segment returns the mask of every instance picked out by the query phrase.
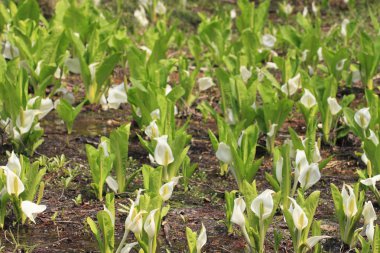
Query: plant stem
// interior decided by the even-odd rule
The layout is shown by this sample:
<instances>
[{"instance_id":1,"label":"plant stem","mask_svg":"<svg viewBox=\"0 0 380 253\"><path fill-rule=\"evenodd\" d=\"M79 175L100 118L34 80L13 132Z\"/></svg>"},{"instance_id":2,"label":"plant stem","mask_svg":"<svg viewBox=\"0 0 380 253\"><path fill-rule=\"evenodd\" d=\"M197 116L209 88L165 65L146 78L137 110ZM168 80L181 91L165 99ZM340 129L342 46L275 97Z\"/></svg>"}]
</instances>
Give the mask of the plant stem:
<instances>
[{"instance_id":1,"label":"plant stem","mask_svg":"<svg viewBox=\"0 0 380 253\"><path fill-rule=\"evenodd\" d=\"M164 181L168 181L168 177L167 166L164 166L163 169L163 173Z\"/></svg>"},{"instance_id":2,"label":"plant stem","mask_svg":"<svg viewBox=\"0 0 380 253\"><path fill-rule=\"evenodd\" d=\"M153 239L149 239L149 253L153 253Z\"/></svg>"},{"instance_id":3,"label":"plant stem","mask_svg":"<svg viewBox=\"0 0 380 253\"><path fill-rule=\"evenodd\" d=\"M302 235L302 230L296 230L298 231L297 236L295 251L297 253L299 252L299 248Z\"/></svg>"},{"instance_id":4,"label":"plant stem","mask_svg":"<svg viewBox=\"0 0 380 253\"><path fill-rule=\"evenodd\" d=\"M241 227L245 240L247 241L249 248L249 252L252 252L252 248L249 236L246 230L245 226L243 226Z\"/></svg>"},{"instance_id":5,"label":"plant stem","mask_svg":"<svg viewBox=\"0 0 380 253\"><path fill-rule=\"evenodd\" d=\"M349 217L347 217L347 222L346 220L344 235L343 240L346 244L350 244L350 241L349 243L347 236L348 238L350 224L351 222L351 218Z\"/></svg>"},{"instance_id":6,"label":"plant stem","mask_svg":"<svg viewBox=\"0 0 380 253\"><path fill-rule=\"evenodd\" d=\"M265 250L264 244L265 232L264 221L261 217L259 224L260 238L260 244L259 253L264 253L264 248Z\"/></svg>"},{"instance_id":7,"label":"plant stem","mask_svg":"<svg viewBox=\"0 0 380 253\"><path fill-rule=\"evenodd\" d=\"M125 231L121 241L116 251L116 253L120 253L126 241L127 237L129 233L129 230L125 229Z\"/></svg>"}]
</instances>

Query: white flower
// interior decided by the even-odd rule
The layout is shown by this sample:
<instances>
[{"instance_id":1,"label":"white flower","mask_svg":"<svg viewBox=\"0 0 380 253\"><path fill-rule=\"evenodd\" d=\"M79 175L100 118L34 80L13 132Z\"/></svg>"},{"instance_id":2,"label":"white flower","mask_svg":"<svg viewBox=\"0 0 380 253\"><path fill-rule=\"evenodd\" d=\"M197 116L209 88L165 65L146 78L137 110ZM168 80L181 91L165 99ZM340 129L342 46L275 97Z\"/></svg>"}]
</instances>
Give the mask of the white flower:
<instances>
[{"instance_id":1,"label":"white flower","mask_svg":"<svg viewBox=\"0 0 380 253\"><path fill-rule=\"evenodd\" d=\"M152 50L146 46L143 45L139 47L140 49L146 53L147 58L150 58L148 57L152 54Z\"/></svg>"},{"instance_id":2,"label":"white flower","mask_svg":"<svg viewBox=\"0 0 380 253\"><path fill-rule=\"evenodd\" d=\"M347 35L347 25L351 22L347 19L345 19L342 21L341 28L341 35L344 37L348 36Z\"/></svg>"},{"instance_id":3,"label":"white flower","mask_svg":"<svg viewBox=\"0 0 380 253\"><path fill-rule=\"evenodd\" d=\"M165 201L169 200L172 195L175 185L177 185L178 181L180 177L174 177L172 180L165 184L161 186L160 190L159 188L159 193L163 200L164 201Z\"/></svg>"},{"instance_id":4,"label":"white flower","mask_svg":"<svg viewBox=\"0 0 380 253\"><path fill-rule=\"evenodd\" d=\"M296 152L295 165L295 180L299 180L298 179L302 170L305 170L309 165L308 161L307 160L306 154L304 150L298 150L298 148Z\"/></svg>"},{"instance_id":5,"label":"white flower","mask_svg":"<svg viewBox=\"0 0 380 253\"><path fill-rule=\"evenodd\" d=\"M153 120L145 129L145 134L151 139L155 139L153 138L159 137L159 130L155 120Z\"/></svg>"},{"instance_id":6,"label":"white flower","mask_svg":"<svg viewBox=\"0 0 380 253\"><path fill-rule=\"evenodd\" d=\"M372 141L375 145L376 147L379 143L379 140L376 134L370 129L370 136L367 138Z\"/></svg>"},{"instance_id":7,"label":"white flower","mask_svg":"<svg viewBox=\"0 0 380 253\"><path fill-rule=\"evenodd\" d=\"M151 118L153 119L151 120L156 120L160 119L160 109L157 109L153 110L150 114Z\"/></svg>"},{"instance_id":8,"label":"white flower","mask_svg":"<svg viewBox=\"0 0 380 253\"><path fill-rule=\"evenodd\" d=\"M244 199L241 198L241 197L234 199L234 205L233 212L231 218L231 222L236 224L240 226L240 227L244 227L245 225L245 220L244 213L246 206Z\"/></svg>"},{"instance_id":9,"label":"white flower","mask_svg":"<svg viewBox=\"0 0 380 253\"><path fill-rule=\"evenodd\" d=\"M345 63L347 60L348 59L343 59L339 61L336 65L336 70L338 71L342 71L344 67Z\"/></svg>"},{"instance_id":10,"label":"white flower","mask_svg":"<svg viewBox=\"0 0 380 253\"><path fill-rule=\"evenodd\" d=\"M231 108L227 108L226 122L230 125L232 125L236 124L236 123L233 112Z\"/></svg>"},{"instance_id":11,"label":"white flower","mask_svg":"<svg viewBox=\"0 0 380 253\"><path fill-rule=\"evenodd\" d=\"M199 235L197 239L196 245L197 253L201 253L201 251L202 247L206 244L207 240L207 235L205 226L204 226L202 222L202 227Z\"/></svg>"},{"instance_id":12,"label":"white flower","mask_svg":"<svg viewBox=\"0 0 380 253\"><path fill-rule=\"evenodd\" d=\"M293 6L288 3L287 4L283 6L283 10L286 15L290 15L291 14L293 10Z\"/></svg>"},{"instance_id":13,"label":"white flower","mask_svg":"<svg viewBox=\"0 0 380 253\"><path fill-rule=\"evenodd\" d=\"M41 103L39 109L39 113L38 118L41 119L45 117L50 111L54 109L54 105L52 100L49 98L43 98L45 99L41 99Z\"/></svg>"},{"instance_id":14,"label":"white flower","mask_svg":"<svg viewBox=\"0 0 380 253\"><path fill-rule=\"evenodd\" d=\"M361 79L361 74L359 70L356 70L352 72L352 82L355 83L359 82Z\"/></svg>"},{"instance_id":15,"label":"white flower","mask_svg":"<svg viewBox=\"0 0 380 253\"><path fill-rule=\"evenodd\" d=\"M361 159L365 165L367 165L369 160L368 159L366 153L364 153L361 155Z\"/></svg>"},{"instance_id":16,"label":"white flower","mask_svg":"<svg viewBox=\"0 0 380 253\"><path fill-rule=\"evenodd\" d=\"M344 184L341 195L342 195L343 203L343 210L346 216L346 217L351 218L356 214L358 210L357 211L356 197L354 192L352 188L349 186L345 184ZM346 190L347 188L348 190L348 191Z\"/></svg>"},{"instance_id":17,"label":"white flower","mask_svg":"<svg viewBox=\"0 0 380 253\"><path fill-rule=\"evenodd\" d=\"M166 167L175 160L174 159L172 152L172 151L167 141L168 137L167 135L163 135L165 136L157 137L155 139L157 142L154 152L154 156L155 160L158 164Z\"/></svg>"},{"instance_id":18,"label":"white flower","mask_svg":"<svg viewBox=\"0 0 380 253\"><path fill-rule=\"evenodd\" d=\"M311 249L312 248L320 241L324 239L330 238L330 236L313 236L309 238L306 241L307 246Z\"/></svg>"},{"instance_id":19,"label":"white flower","mask_svg":"<svg viewBox=\"0 0 380 253\"><path fill-rule=\"evenodd\" d=\"M130 243L125 245L121 250L120 253L129 253L133 248L135 246L139 243L137 242L133 242L135 243Z\"/></svg>"},{"instance_id":20,"label":"white flower","mask_svg":"<svg viewBox=\"0 0 380 253\"><path fill-rule=\"evenodd\" d=\"M2 54L5 59L13 60L12 59L19 56L19 51L17 47L11 45L9 41L7 41L3 44L2 48L3 50Z\"/></svg>"},{"instance_id":21,"label":"white flower","mask_svg":"<svg viewBox=\"0 0 380 253\"><path fill-rule=\"evenodd\" d=\"M276 37L270 34L264 34L261 39L261 44L265 47L269 48L273 48L276 42Z\"/></svg>"},{"instance_id":22,"label":"white flower","mask_svg":"<svg viewBox=\"0 0 380 253\"><path fill-rule=\"evenodd\" d=\"M268 189L264 191L253 200L251 204L251 209L252 211L258 218L263 220L268 218L271 214L273 210L274 206L272 194L275 192L273 190Z\"/></svg>"},{"instance_id":23,"label":"white flower","mask_svg":"<svg viewBox=\"0 0 380 253\"><path fill-rule=\"evenodd\" d=\"M365 232L366 235L368 239L371 243L373 242L374 234L375 230L373 221L372 223L371 221L367 226Z\"/></svg>"},{"instance_id":24,"label":"white flower","mask_svg":"<svg viewBox=\"0 0 380 253\"><path fill-rule=\"evenodd\" d=\"M244 129L238 139L238 146L241 147L242 142L244 134L245 134L245 133Z\"/></svg>"},{"instance_id":25,"label":"white flower","mask_svg":"<svg viewBox=\"0 0 380 253\"><path fill-rule=\"evenodd\" d=\"M165 6L160 0L158 3L157 1L157 5L155 11L155 12L160 15L164 15L166 12L167 11Z\"/></svg>"},{"instance_id":26,"label":"white flower","mask_svg":"<svg viewBox=\"0 0 380 253\"><path fill-rule=\"evenodd\" d=\"M267 68L270 69L278 69L278 67L276 63L272 62L267 62L266 65Z\"/></svg>"},{"instance_id":27,"label":"white flower","mask_svg":"<svg viewBox=\"0 0 380 253\"><path fill-rule=\"evenodd\" d=\"M366 129L368 126L371 120L371 116L369 110L369 108L363 108L361 109L355 113L354 118L355 122L363 129Z\"/></svg>"},{"instance_id":28,"label":"white flower","mask_svg":"<svg viewBox=\"0 0 380 253\"><path fill-rule=\"evenodd\" d=\"M335 115L339 113L342 109L342 108L338 103L336 99L336 98L329 97L327 100L329 107L329 109L332 115Z\"/></svg>"},{"instance_id":29,"label":"white flower","mask_svg":"<svg viewBox=\"0 0 380 253\"><path fill-rule=\"evenodd\" d=\"M322 47L319 47L317 51L318 59L319 61L323 61L323 56Z\"/></svg>"},{"instance_id":30,"label":"white flower","mask_svg":"<svg viewBox=\"0 0 380 253\"><path fill-rule=\"evenodd\" d=\"M119 187L117 182L113 177L109 176L107 176L106 181L106 182L108 186L113 192L117 193L118 189L118 187Z\"/></svg>"},{"instance_id":31,"label":"white flower","mask_svg":"<svg viewBox=\"0 0 380 253\"><path fill-rule=\"evenodd\" d=\"M283 157L279 157L278 161L277 159L276 168L276 177L279 183L283 182L282 181L282 177L283 163L283 159L284 161Z\"/></svg>"},{"instance_id":32,"label":"white flower","mask_svg":"<svg viewBox=\"0 0 380 253\"><path fill-rule=\"evenodd\" d=\"M307 49L302 52L301 61L304 62L307 60L307 57L310 50Z\"/></svg>"},{"instance_id":33,"label":"white flower","mask_svg":"<svg viewBox=\"0 0 380 253\"><path fill-rule=\"evenodd\" d=\"M16 125L19 131L20 135L29 132L33 124L35 116L39 113L38 112L37 110L32 110L29 109L25 110L21 110L19 115L16 120Z\"/></svg>"},{"instance_id":34,"label":"white flower","mask_svg":"<svg viewBox=\"0 0 380 253\"><path fill-rule=\"evenodd\" d=\"M251 78L252 74L252 68L249 69L245 66L241 66L240 68L240 72L242 79L245 83Z\"/></svg>"},{"instance_id":35,"label":"white flower","mask_svg":"<svg viewBox=\"0 0 380 253\"><path fill-rule=\"evenodd\" d=\"M158 210L159 209L155 209L151 211L147 217L144 224L144 229L148 236L151 241L154 237L156 233L156 228L155 215Z\"/></svg>"},{"instance_id":36,"label":"white flower","mask_svg":"<svg viewBox=\"0 0 380 253\"><path fill-rule=\"evenodd\" d=\"M108 94L107 101L110 108L114 109L118 109L122 103L127 103L128 101L124 83L122 83L120 84L110 88L108 92Z\"/></svg>"},{"instance_id":37,"label":"white flower","mask_svg":"<svg viewBox=\"0 0 380 253\"><path fill-rule=\"evenodd\" d=\"M146 27L149 23L149 22L146 16L145 10L141 5L138 10L137 8L134 13L134 16L142 27Z\"/></svg>"},{"instance_id":38,"label":"white flower","mask_svg":"<svg viewBox=\"0 0 380 253\"><path fill-rule=\"evenodd\" d=\"M298 231L302 231L308 224L308 222L309 222L305 212L304 211L298 204L294 199L289 197L289 198L291 201L292 202L291 207L289 210L291 212L294 224Z\"/></svg>"},{"instance_id":39,"label":"white flower","mask_svg":"<svg viewBox=\"0 0 380 253\"><path fill-rule=\"evenodd\" d=\"M379 180L380 182L380 173L379 175L373 176L373 177L361 180L359 181L363 184L370 187L376 187L376 184ZM367 159L365 163L366 164L368 163L368 159ZM364 152L363 156L365 154Z\"/></svg>"},{"instance_id":40,"label":"white flower","mask_svg":"<svg viewBox=\"0 0 380 253\"><path fill-rule=\"evenodd\" d=\"M21 165L19 159L14 152L13 150L11 154L11 155L8 159L8 161L6 167L10 170L14 172L17 176L20 176L21 172Z\"/></svg>"},{"instance_id":41,"label":"white flower","mask_svg":"<svg viewBox=\"0 0 380 253\"><path fill-rule=\"evenodd\" d=\"M305 18L308 14L308 8L305 6L303 10L302 14Z\"/></svg>"},{"instance_id":42,"label":"white flower","mask_svg":"<svg viewBox=\"0 0 380 253\"><path fill-rule=\"evenodd\" d=\"M312 10L315 15L317 15L318 11L318 7L316 5L314 1L312 3Z\"/></svg>"},{"instance_id":43,"label":"white flower","mask_svg":"<svg viewBox=\"0 0 380 253\"><path fill-rule=\"evenodd\" d=\"M299 72L296 76L288 80L288 82L281 87L282 92L283 92L289 96L291 96L296 93L296 92L300 87L300 76Z\"/></svg>"},{"instance_id":44,"label":"white flower","mask_svg":"<svg viewBox=\"0 0 380 253\"><path fill-rule=\"evenodd\" d=\"M168 83L165 88L165 93L166 97L172 90L172 88Z\"/></svg>"},{"instance_id":45,"label":"white flower","mask_svg":"<svg viewBox=\"0 0 380 253\"><path fill-rule=\"evenodd\" d=\"M18 175L17 175L11 170L6 167L2 167L6 177L6 183L7 193L10 195L15 195L17 198L23 191L24 193L25 188L23 183L19 177Z\"/></svg>"},{"instance_id":46,"label":"white flower","mask_svg":"<svg viewBox=\"0 0 380 253\"><path fill-rule=\"evenodd\" d=\"M278 124L273 124L270 126L269 133L268 131L267 136L272 137L275 135L276 127L277 129Z\"/></svg>"},{"instance_id":47,"label":"white flower","mask_svg":"<svg viewBox=\"0 0 380 253\"><path fill-rule=\"evenodd\" d=\"M300 100L300 101L305 107L309 109L316 105L317 104L315 96L307 89L305 89L305 91L303 95Z\"/></svg>"},{"instance_id":48,"label":"white flower","mask_svg":"<svg viewBox=\"0 0 380 253\"><path fill-rule=\"evenodd\" d=\"M377 216L372 203L371 201L367 201L369 202L365 202L365 203L362 214L364 218L364 225L368 225L369 224L377 219Z\"/></svg>"},{"instance_id":49,"label":"white flower","mask_svg":"<svg viewBox=\"0 0 380 253\"><path fill-rule=\"evenodd\" d=\"M230 11L230 15L231 19L235 19L237 15L236 11L237 10L233 9Z\"/></svg>"},{"instance_id":50,"label":"white flower","mask_svg":"<svg viewBox=\"0 0 380 253\"><path fill-rule=\"evenodd\" d=\"M211 77L201 77L203 78L199 78L198 81L199 89L200 91L204 91L210 88L215 85Z\"/></svg>"},{"instance_id":51,"label":"white flower","mask_svg":"<svg viewBox=\"0 0 380 253\"><path fill-rule=\"evenodd\" d=\"M108 147L107 141L105 140L101 141L99 144L99 149L100 147L103 151L104 156L107 157L109 156Z\"/></svg>"},{"instance_id":52,"label":"white flower","mask_svg":"<svg viewBox=\"0 0 380 253\"><path fill-rule=\"evenodd\" d=\"M70 72L76 74L81 74L81 67L80 62L78 58L67 58L64 63Z\"/></svg>"},{"instance_id":53,"label":"white flower","mask_svg":"<svg viewBox=\"0 0 380 253\"><path fill-rule=\"evenodd\" d=\"M301 170L300 175L298 180L300 183L301 187L305 190L306 190L312 186L320 180L321 176L318 164L317 163L313 163Z\"/></svg>"},{"instance_id":54,"label":"white flower","mask_svg":"<svg viewBox=\"0 0 380 253\"><path fill-rule=\"evenodd\" d=\"M232 155L231 150L229 146L223 142L220 142L218 146L218 149L216 153L216 157L221 161L225 163L231 163L233 158Z\"/></svg>"},{"instance_id":55,"label":"white flower","mask_svg":"<svg viewBox=\"0 0 380 253\"><path fill-rule=\"evenodd\" d=\"M38 205L30 201L22 201L21 204L21 209L26 216L34 223L35 223L35 218L37 215L38 214L44 212L46 209L46 205Z\"/></svg>"}]
</instances>

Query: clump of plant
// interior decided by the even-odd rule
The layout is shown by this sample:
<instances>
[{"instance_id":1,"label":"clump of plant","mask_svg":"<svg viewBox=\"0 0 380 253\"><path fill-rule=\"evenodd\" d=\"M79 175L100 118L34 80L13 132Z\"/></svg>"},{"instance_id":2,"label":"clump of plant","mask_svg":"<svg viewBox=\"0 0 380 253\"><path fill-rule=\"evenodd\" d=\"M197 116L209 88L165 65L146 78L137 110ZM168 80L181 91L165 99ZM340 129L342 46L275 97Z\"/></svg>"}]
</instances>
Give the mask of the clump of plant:
<instances>
[{"instance_id":1,"label":"clump of plant","mask_svg":"<svg viewBox=\"0 0 380 253\"><path fill-rule=\"evenodd\" d=\"M280 201L280 193L274 193L274 191L267 189L258 195L255 182L251 184L244 180L242 192L244 197L249 204L250 202L250 208L247 209L247 213L245 215L246 203L242 197L236 198L233 205L229 206L226 212L228 217L230 217L232 223L237 224L240 228L248 245L249 251L252 252L258 252L260 253L265 252L265 248L264 244L265 240L265 236L275 214Z\"/></svg>"},{"instance_id":2,"label":"clump of plant","mask_svg":"<svg viewBox=\"0 0 380 253\"><path fill-rule=\"evenodd\" d=\"M320 193L319 191L314 191L309 197L305 199L301 192L296 200L290 197L290 204L288 208L284 207L283 211L285 218L287 224L292 238L294 250L298 253L302 253L311 252L313 247L318 247L319 242L324 239L329 238L329 236L320 236L320 222L314 221L314 217L318 204ZM310 229L313 235L309 238Z\"/></svg>"},{"instance_id":3,"label":"clump of plant","mask_svg":"<svg viewBox=\"0 0 380 253\"><path fill-rule=\"evenodd\" d=\"M357 228L364 208L364 204L365 196L364 191L359 191L359 184L356 184L353 189L351 186L344 184L341 193L338 189L334 184L331 184L331 190L335 208L336 216L339 222L340 229L340 233L342 241L351 248L353 248L357 241L359 232L360 232Z\"/></svg>"},{"instance_id":4,"label":"clump of plant","mask_svg":"<svg viewBox=\"0 0 380 253\"><path fill-rule=\"evenodd\" d=\"M9 211L8 205L12 205L15 216L15 221L24 224L27 218L35 223L35 217L46 209L46 205L39 205L43 196L44 184L42 181L47 169L40 169L39 162L30 163L28 158L24 156L20 156L20 160L13 151L8 159L8 163L4 166L0 166L0 189L2 189L0 193L0 228L4 228L4 220ZM37 199L36 204L34 201L37 195Z\"/></svg>"}]
</instances>

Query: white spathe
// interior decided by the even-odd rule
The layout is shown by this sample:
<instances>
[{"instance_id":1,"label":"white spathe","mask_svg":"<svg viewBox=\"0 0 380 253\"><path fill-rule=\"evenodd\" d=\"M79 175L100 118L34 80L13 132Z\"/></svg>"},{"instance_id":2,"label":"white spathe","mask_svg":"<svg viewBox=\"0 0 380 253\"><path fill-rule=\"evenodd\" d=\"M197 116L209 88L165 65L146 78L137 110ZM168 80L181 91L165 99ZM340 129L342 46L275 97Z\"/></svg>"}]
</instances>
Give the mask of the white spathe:
<instances>
[{"instance_id":1,"label":"white spathe","mask_svg":"<svg viewBox=\"0 0 380 253\"><path fill-rule=\"evenodd\" d=\"M148 236L151 241L154 237L156 233L156 228L155 215L158 210L159 209L155 209L151 211L147 217L144 224L144 229Z\"/></svg>"},{"instance_id":2,"label":"white spathe","mask_svg":"<svg viewBox=\"0 0 380 253\"><path fill-rule=\"evenodd\" d=\"M321 176L321 175L318 164L316 163L312 163L304 169L301 170L300 175L298 179L302 188L305 190L309 189L312 186L320 180Z\"/></svg>"},{"instance_id":3,"label":"white spathe","mask_svg":"<svg viewBox=\"0 0 380 253\"><path fill-rule=\"evenodd\" d=\"M155 138L155 139L157 142L154 152L154 156L155 160L158 164L166 167L171 163L175 160L174 159L172 151L167 141L168 137L169 136L165 135L160 137Z\"/></svg>"},{"instance_id":4,"label":"white spathe","mask_svg":"<svg viewBox=\"0 0 380 253\"><path fill-rule=\"evenodd\" d=\"M150 114L150 115L152 119L152 120L156 120L160 119L160 109L156 108L158 109L153 110Z\"/></svg>"},{"instance_id":5,"label":"white spathe","mask_svg":"<svg viewBox=\"0 0 380 253\"><path fill-rule=\"evenodd\" d=\"M265 47L269 48L273 48L276 42L276 37L270 34L264 34L261 39L261 44Z\"/></svg>"},{"instance_id":6,"label":"white spathe","mask_svg":"<svg viewBox=\"0 0 380 253\"><path fill-rule=\"evenodd\" d=\"M246 84L247 82L251 77L252 75L252 68L248 69L246 66L241 66L240 69L240 74L242 79Z\"/></svg>"},{"instance_id":7,"label":"white spathe","mask_svg":"<svg viewBox=\"0 0 380 253\"><path fill-rule=\"evenodd\" d=\"M3 167L4 172L6 176L6 185L7 191L9 195L15 195L17 198L23 191L24 193L25 188L23 183L19 177L18 175L17 175L11 170L6 167Z\"/></svg>"},{"instance_id":8,"label":"white spathe","mask_svg":"<svg viewBox=\"0 0 380 253\"><path fill-rule=\"evenodd\" d=\"M206 244L207 240L207 235L205 226L204 226L202 222L202 227L199 235L197 239L196 245L197 253L201 253L201 251L202 247Z\"/></svg>"},{"instance_id":9,"label":"white spathe","mask_svg":"<svg viewBox=\"0 0 380 253\"><path fill-rule=\"evenodd\" d=\"M36 110L32 110L29 109L25 110L21 110L19 115L16 120L16 125L19 131L20 135L22 135L25 133L29 132L32 126L36 115L38 115L38 111Z\"/></svg>"},{"instance_id":10,"label":"white spathe","mask_svg":"<svg viewBox=\"0 0 380 253\"><path fill-rule=\"evenodd\" d=\"M148 18L147 20L145 9L140 4L139 9L134 10L134 16L142 27L146 27L149 23Z\"/></svg>"},{"instance_id":11,"label":"white spathe","mask_svg":"<svg viewBox=\"0 0 380 253\"><path fill-rule=\"evenodd\" d=\"M298 231L302 231L308 224L308 222L309 222L305 212L304 211L298 204L294 199L289 197L289 198L291 201L292 202L290 210L291 212L294 224Z\"/></svg>"},{"instance_id":12,"label":"white spathe","mask_svg":"<svg viewBox=\"0 0 380 253\"><path fill-rule=\"evenodd\" d=\"M160 196L162 197L163 201L165 201L169 200L172 195L174 188L178 183L178 181L180 177L173 177L172 180L167 183L166 183L160 187L159 192Z\"/></svg>"},{"instance_id":13,"label":"white spathe","mask_svg":"<svg viewBox=\"0 0 380 253\"><path fill-rule=\"evenodd\" d=\"M252 211L258 218L263 220L268 218L271 214L273 210L274 204L272 195L275 191L268 189L264 191L253 200L251 204L251 209Z\"/></svg>"},{"instance_id":14,"label":"white spathe","mask_svg":"<svg viewBox=\"0 0 380 253\"><path fill-rule=\"evenodd\" d=\"M379 180L380 182L380 173L379 175L373 176L373 177L361 180L360 182L365 185L371 187L376 187L376 184ZM362 155L362 159L365 164L369 163L368 162L368 157L367 159L366 155L364 160ZM362 154L365 155L365 153Z\"/></svg>"},{"instance_id":15,"label":"white spathe","mask_svg":"<svg viewBox=\"0 0 380 253\"><path fill-rule=\"evenodd\" d=\"M117 181L111 176L107 176L106 181L106 182L108 186L113 192L117 193L119 187Z\"/></svg>"},{"instance_id":16,"label":"white spathe","mask_svg":"<svg viewBox=\"0 0 380 253\"><path fill-rule=\"evenodd\" d=\"M114 109L118 109L122 103L127 103L128 101L127 94L124 83L120 83L119 85L114 86L109 89L108 94L107 100L109 108Z\"/></svg>"},{"instance_id":17,"label":"white spathe","mask_svg":"<svg viewBox=\"0 0 380 253\"><path fill-rule=\"evenodd\" d=\"M370 130L370 134L368 138L368 139L372 141L375 145L376 147L379 143L379 140L377 136L374 131L373 132L370 128L369 132Z\"/></svg>"},{"instance_id":18,"label":"white spathe","mask_svg":"<svg viewBox=\"0 0 380 253\"><path fill-rule=\"evenodd\" d=\"M19 158L18 158L14 152L13 150L11 154L11 155L8 159L8 161L6 165L6 167L12 171L18 176L20 176L21 172L21 166Z\"/></svg>"},{"instance_id":19,"label":"white spathe","mask_svg":"<svg viewBox=\"0 0 380 253\"><path fill-rule=\"evenodd\" d=\"M159 131L158 125L157 125L155 120L154 120L152 121L151 121L149 125L145 128L145 131L144 131L147 136L151 139L153 139L159 137L160 134Z\"/></svg>"},{"instance_id":20,"label":"white spathe","mask_svg":"<svg viewBox=\"0 0 380 253\"><path fill-rule=\"evenodd\" d=\"M341 27L341 35L344 37L348 36L347 35L347 26L350 22L349 20L345 18L342 22Z\"/></svg>"},{"instance_id":21,"label":"white spathe","mask_svg":"<svg viewBox=\"0 0 380 253\"><path fill-rule=\"evenodd\" d=\"M355 113L354 118L355 122L363 129L365 129L368 127L371 120L371 117L368 106L367 108L363 108L359 110Z\"/></svg>"},{"instance_id":22,"label":"white spathe","mask_svg":"<svg viewBox=\"0 0 380 253\"><path fill-rule=\"evenodd\" d=\"M46 205L39 205L34 203L30 201L22 201L21 205L21 209L26 216L34 223L35 223L35 218L37 215L38 214L44 212L46 209Z\"/></svg>"},{"instance_id":23,"label":"white spathe","mask_svg":"<svg viewBox=\"0 0 380 253\"><path fill-rule=\"evenodd\" d=\"M343 210L346 216L346 217L351 218L357 213L358 209L357 210L356 198L355 194L352 188L348 185L344 184L341 195L342 195L343 203Z\"/></svg>"},{"instance_id":24,"label":"white spathe","mask_svg":"<svg viewBox=\"0 0 380 253\"><path fill-rule=\"evenodd\" d=\"M216 157L221 161L228 164L232 162L232 155L230 147L225 143L224 142L220 142L218 146L218 149L216 153Z\"/></svg>"},{"instance_id":25,"label":"white spathe","mask_svg":"<svg viewBox=\"0 0 380 253\"><path fill-rule=\"evenodd\" d=\"M377 216L372 203L371 201L367 201L369 202L365 202L365 203L362 214L364 218L364 225L368 225L369 224L377 219Z\"/></svg>"},{"instance_id":26,"label":"white spathe","mask_svg":"<svg viewBox=\"0 0 380 253\"><path fill-rule=\"evenodd\" d=\"M204 91L210 88L215 85L211 77L201 77L203 78L199 78L198 81L199 89L200 91Z\"/></svg>"},{"instance_id":27,"label":"white spathe","mask_svg":"<svg viewBox=\"0 0 380 253\"><path fill-rule=\"evenodd\" d=\"M287 81L287 83L281 86L281 91L289 96L290 96L294 95L301 86L301 75L298 73L297 75Z\"/></svg>"},{"instance_id":28,"label":"white spathe","mask_svg":"<svg viewBox=\"0 0 380 253\"><path fill-rule=\"evenodd\" d=\"M283 157L279 157L279 158L276 163L276 178L280 184L282 181L282 177L283 163L283 159L284 161Z\"/></svg>"},{"instance_id":29,"label":"white spathe","mask_svg":"<svg viewBox=\"0 0 380 253\"><path fill-rule=\"evenodd\" d=\"M307 89L305 89L305 91L303 95L300 100L300 101L305 107L309 109L316 105L317 103L315 96Z\"/></svg>"},{"instance_id":30,"label":"white spathe","mask_svg":"<svg viewBox=\"0 0 380 253\"><path fill-rule=\"evenodd\" d=\"M239 197L234 200L234 205L233 212L231 218L231 222L236 224L240 226L240 227L244 227L245 225L245 220L244 213L246 206L245 202L243 198Z\"/></svg>"},{"instance_id":31,"label":"white spathe","mask_svg":"<svg viewBox=\"0 0 380 253\"><path fill-rule=\"evenodd\" d=\"M327 100L329 107L330 113L333 115L337 115L342 109L342 108L337 101L337 99L335 98L329 97Z\"/></svg>"}]
</instances>

